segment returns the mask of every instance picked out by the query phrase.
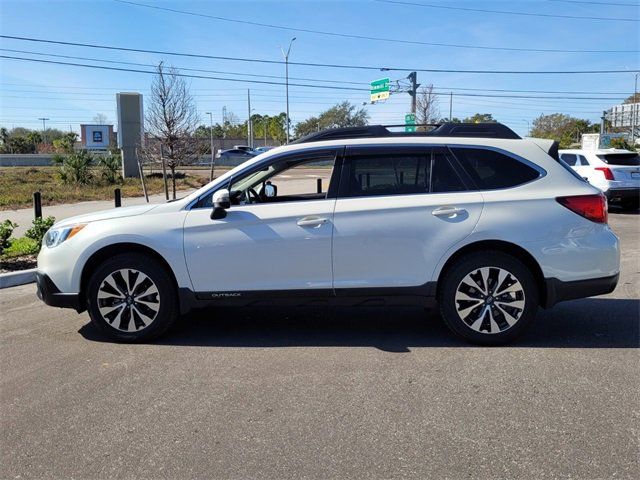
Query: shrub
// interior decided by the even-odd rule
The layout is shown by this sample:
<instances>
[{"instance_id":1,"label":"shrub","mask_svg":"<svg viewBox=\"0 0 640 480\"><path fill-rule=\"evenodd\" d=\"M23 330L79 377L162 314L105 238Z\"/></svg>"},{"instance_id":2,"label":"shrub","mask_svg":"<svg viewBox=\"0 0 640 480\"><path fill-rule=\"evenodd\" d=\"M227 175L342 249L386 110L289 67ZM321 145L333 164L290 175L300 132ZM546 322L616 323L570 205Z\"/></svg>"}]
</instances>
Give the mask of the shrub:
<instances>
[{"instance_id":1,"label":"shrub","mask_svg":"<svg viewBox=\"0 0 640 480\"><path fill-rule=\"evenodd\" d=\"M37 242L38 246L40 246L43 238L47 231L52 227L55 222L55 219L52 215L44 219L40 218L34 219L32 223L32 227L25 232L25 236Z\"/></svg>"},{"instance_id":2,"label":"shrub","mask_svg":"<svg viewBox=\"0 0 640 480\"><path fill-rule=\"evenodd\" d=\"M121 166L121 159L119 155L106 155L101 157L98 163L101 168L102 172L102 178L109 184L114 184L119 180L120 176L119 174Z\"/></svg>"},{"instance_id":3,"label":"shrub","mask_svg":"<svg viewBox=\"0 0 640 480\"><path fill-rule=\"evenodd\" d=\"M13 231L18 225L14 223L7 219L0 224L0 254L3 254L4 250L9 247L10 244L9 239L12 235Z\"/></svg>"},{"instance_id":4,"label":"shrub","mask_svg":"<svg viewBox=\"0 0 640 480\"><path fill-rule=\"evenodd\" d=\"M163 178L163 176L162 172L154 172L146 175L145 174L146 178ZM175 178L178 179L182 179L186 178L186 174L183 172L175 172ZM167 178L171 178L172 174L169 172L167 172Z\"/></svg>"},{"instance_id":5,"label":"shrub","mask_svg":"<svg viewBox=\"0 0 640 480\"><path fill-rule=\"evenodd\" d=\"M614 148L629 150L633 151L633 147L628 143L626 139L622 138L612 138L610 144L611 147Z\"/></svg>"},{"instance_id":6,"label":"shrub","mask_svg":"<svg viewBox=\"0 0 640 480\"><path fill-rule=\"evenodd\" d=\"M38 254L41 245L34 240L30 238L24 237L19 238L11 240L9 247L4 250L3 255L5 257L15 257L27 255Z\"/></svg>"},{"instance_id":7,"label":"shrub","mask_svg":"<svg viewBox=\"0 0 640 480\"><path fill-rule=\"evenodd\" d=\"M72 183L85 185L90 183L92 179L92 175L90 169L93 158L91 154L86 151L79 151L81 152L71 154L65 157L59 167L59 173L61 180L65 183Z\"/></svg>"}]
</instances>

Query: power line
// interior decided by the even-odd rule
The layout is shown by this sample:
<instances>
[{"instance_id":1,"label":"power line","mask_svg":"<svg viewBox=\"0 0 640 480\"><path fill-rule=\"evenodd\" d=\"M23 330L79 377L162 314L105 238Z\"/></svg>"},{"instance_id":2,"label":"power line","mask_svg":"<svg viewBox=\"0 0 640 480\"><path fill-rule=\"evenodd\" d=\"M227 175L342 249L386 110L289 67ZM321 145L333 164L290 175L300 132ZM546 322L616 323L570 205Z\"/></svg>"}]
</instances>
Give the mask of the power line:
<instances>
[{"instance_id":1,"label":"power line","mask_svg":"<svg viewBox=\"0 0 640 480\"><path fill-rule=\"evenodd\" d=\"M596 95L628 95L629 92L621 92L609 91L603 92L581 91L547 90L496 89L486 88L474 88L450 86L434 86L432 87L437 90L442 90L447 92L460 90L461 91L476 91L514 93L532 93L555 94L573 94ZM58 85L28 85L32 88L70 89L77 90L108 90L114 92L130 89L132 87L89 87ZM205 88L192 89L197 92L212 91L218 92L223 91L236 92L244 98L246 89L242 88L229 89L219 88L209 89ZM81 95L85 92L44 92L25 90L10 90L6 89L3 91L9 91L31 93L77 94ZM12 83L0 82L0 85L17 86L26 86L22 83ZM277 90L265 89L256 89L252 88L252 92L255 91L274 92ZM316 96L321 94L334 95L328 92L306 92L307 93L312 93ZM206 94L206 96L222 96L226 94ZM112 95L110 94L92 93L92 95ZM364 82L352 82L362 85ZM305 91L298 90L298 93L305 93ZM149 91L145 87L144 91Z\"/></svg>"},{"instance_id":2,"label":"power line","mask_svg":"<svg viewBox=\"0 0 640 480\"><path fill-rule=\"evenodd\" d=\"M383 37L360 35L349 33L334 32L293 27L230 18L213 15L146 4L123 0L113 0L119 3L185 15L200 17L214 20L281 30L345 38L352 38L362 40L376 41L403 44L431 46L452 48L490 50L515 51L540 52L549 53L631 53L635 51L621 50L580 50L558 49L544 49L472 45L435 42L416 41Z\"/></svg>"},{"instance_id":3,"label":"power line","mask_svg":"<svg viewBox=\"0 0 640 480\"><path fill-rule=\"evenodd\" d=\"M430 73L489 74L543 74L547 75L558 74L599 74L632 73L638 70L620 69L598 70L573 70L551 71L528 71L506 70L479 70L445 69L418 68L367 66L361 65L331 64L304 62L295 62L289 61L290 65L314 67L368 70L408 72L414 71ZM0 38L43 43L122 51L149 53L161 55L178 56L234 61L273 64L283 64L286 62L279 60L271 60L236 57L230 57L178 52L173 52L102 45L41 39L26 37L6 35L0 35Z\"/></svg>"},{"instance_id":4,"label":"power line","mask_svg":"<svg viewBox=\"0 0 640 480\"><path fill-rule=\"evenodd\" d=\"M102 65L94 65L39 59L0 55L1 58L23 61L72 66L125 72L150 74L154 75L158 72L152 71L115 67L111 67ZM284 83L271 81L228 78L188 74L174 73L171 75L187 78L192 78L225 81L274 85L285 85ZM370 91L366 88L345 87L326 85L298 84L290 84L290 86L298 86L314 88L337 90L364 91Z\"/></svg>"},{"instance_id":5,"label":"power line","mask_svg":"<svg viewBox=\"0 0 640 480\"><path fill-rule=\"evenodd\" d=\"M455 93L459 91L490 92L513 93L531 93L554 94L570 94L575 95L579 94L590 95L627 95L627 92L590 92L566 91L515 90L503 89L462 88L452 87L434 87L432 88L439 91L434 93L441 95L446 95L453 91L454 96L461 96L461 93ZM3 89L3 92L26 93L40 93L62 95L85 95L90 92L74 91L55 91L35 90L13 89ZM210 90L192 89L195 93L191 96L198 97L208 97L241 98L246 97L239 90L235 93L197 93L203 91L208 91ZM264 97L280 98L284 96L275 90L259 90L271 93L256 93L251 96ZM111 93L91 93L92 96L113 96L119 89L106 89L111 91ZM306 92L311 94L316 98L322 97L319 92ZM304 96L294 95L289 98L308 98L310 95ZM335 98L335 94L331 94L327 93L331 98ZM594 100L602 97L593 97ZM361 101L361 96L356 99ZM302 90L296 93L304 93ZM535 98L545 98L536 96ZM574 97L564 97L570 99ZM78 87L79 90L84 88ZM92 90L92 88L86 88Z\"/></svg>"},{"instance_id":6,"label":"power line","mask_svg":"<svg viewBox=\"0 0 640 480\"><path fill-rule=\"evenodd\" d=\"M554 2L559 2L575 4L589 4L593 5L612 6L618 6L633 7L637 8L640 6L637 4L624 3L612 2L597 2L593 1L573 0L547 0Z\"/></svg>"},{"instance_id":7,"label":"power line","mask_svg":"<svg viewBox=\"0 0 640 480\"><path fill-rule=\"evenodd\" d=\"M158 66L154 64L148 64L101 59L64 55L48 53L21 50L0 48L0 51L19 53L51 57L91 61L101 62L113 64L121 64L125 65L149 67L154 68ZM251 74L236 72L232 72L182 67L174 67L179 70L221 74L236 75L252 77L269 78L285 78L281 75ZM289 77L294 80L309 81L329 83L339 83L361 85L366 85L362 82L345 81L330 79L317 79L311 78Z\"/></svg>"},{"instance_id":8,"label":"power line","mask_svg":"<svg viewBox=\"0 0 640 480\"><path fill-rule=\"evenodd\" d=\"M574 15L552 14L524 12L497 10L484 9L444 5L427 4L407 1L395 0L373 0L380 3L395 4L422 7L427 8L453 10L481 13L489 13L511 15L534 17L556 18L586 20L613 21L636 22L640 22L640 19L633 18L615 17L578 16ZM114 0L121 2L123 0Z\"/></svg>"},{"instance_id":9,"label":"power line","mask_svg":"<svg viewBox=\"0 0 640 480\"><path fill-rule=\"evenodd\" d=\"M114 67L99 65L93 65L37 59L0 55L1 58L23 61L89 68L156 75L156 72L152 71ZM619 97L573 97L545 96L511 95L494 95L486 94L458 93L457 96L479 97L500 98L522 98L545 99L560 99L593 100L597 101L608 100L613 100L618 101ZM223 81L279 85L285 85L280 82L214 77L188 74L174 73L176 76L188 78L209 79ZM346 87L323 85L297 84L289 84L292 86L300 86L304 87L346 91L370 91L366 88ZM450 95L445 92L434 92L433 95Z\"/></svg>"}]
</instances>

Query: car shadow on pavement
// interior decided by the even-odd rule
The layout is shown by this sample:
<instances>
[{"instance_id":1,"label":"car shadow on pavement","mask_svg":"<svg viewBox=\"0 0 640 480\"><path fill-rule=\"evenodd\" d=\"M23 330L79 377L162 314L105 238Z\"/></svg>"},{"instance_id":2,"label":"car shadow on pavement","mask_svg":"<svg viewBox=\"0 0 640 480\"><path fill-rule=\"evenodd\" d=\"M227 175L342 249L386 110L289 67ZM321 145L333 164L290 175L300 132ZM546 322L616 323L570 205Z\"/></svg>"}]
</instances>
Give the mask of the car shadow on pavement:
<instances>
[{"instance_id":1,"label":"car shadow on pavement","mask_svg":"<svg viewBox=\"0 0 640 480\"><path fill-rule=\"evenodd\" d=\"M412 347L474 347L451 334L437 313L411 307L390 307L310 308L249 307L245 308L221 308L193 313L183 318L166 335L152 343L159 345L262 348L271 347L352 347L357 346L374 347L387 352L409 352ZM506 347L563 348L638 348L640 331L640 301L631 299L591 298L563 303L550 310L539 310L536 320L522 337ZM105 342L110 341L89 323L78 330L87 340Z\"/></svg>"}]
</instances>

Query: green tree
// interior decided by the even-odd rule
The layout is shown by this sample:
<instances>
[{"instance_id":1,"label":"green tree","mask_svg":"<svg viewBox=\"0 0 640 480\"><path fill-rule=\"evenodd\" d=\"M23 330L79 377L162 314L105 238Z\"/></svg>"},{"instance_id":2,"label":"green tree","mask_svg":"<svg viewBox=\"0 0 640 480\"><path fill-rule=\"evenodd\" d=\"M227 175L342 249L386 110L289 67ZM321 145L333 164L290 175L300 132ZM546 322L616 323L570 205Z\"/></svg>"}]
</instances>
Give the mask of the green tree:
<instances>
[{"instance_id":1,"label":"green tree","mask_svg":"<svg viewBox=\"0 0 640 480\"><path fill-rule=\"evenodd\" d=\"M532 122L531 137L552 139L560 142L560 147L567 148L573 143L579 142L581 133L586 133L597 132L599 128L598 124L593 124L588 120L575 118L561 113L556 113L548 115L541 115Z\"/></svg>"},{"instance_id":2,"label":"green tree","mask_svg":"<svg viewBox=\"0 0 640 480\"><path fill-rule=\"evenodd\" d=\"M465 123L492 123L497 122L490 113L477 113L469 117L464 118L462 122Z\"/></svg>"},{"instance_id":3,"label":"green tree","mask_svg":"<svg viewBox=\"0 0 640 480\"><path fill-rule=\"evenodd\" d=\"M311 117L304 121L297 124L295 128L295 136L300 137L323 129L344 127L363 126L367 124L369 117L368 113L363 109L356 106L347 101L344 101L323 112L316 117Z\"/></svg>"},{"instance_id":4,"label":"green tree","mask_svg":"<svg viewBox=\"0 0 640 480\"><path fill-rule=\"evenodd\" d=\"M69 132L64 134L61 138L54 139L52 142L55 151L59 153L74 153L74 146L77 139L77 133Z\"/></svg>"},{"instance_id":5,"label":"green tree","mask_svg":"<svg viewBox=\"0 0 640 480\"><path fill-rule=\"evenodd\" d=\"M635 93L628 97L622 102L626 104L633 103L640 103L640 93Z\"/></svg>"},{"instance_id":6,"label":"green tree","mask_svg":"<svg viewBox=\"0 0 640 480\"><path fill-rule=\"evenodd\" d=\"M13 136L9 138L8 147L8 151L12 153L34 153L33 146L27 139L26 136Z\"/></svg>"},{"instance_id":7,"label":"green tree","mask_svg":"<svg viewBox=\"0 0 640 480\"><path fill-rule=\"evenodd\" d=\"M25 137L26 141L30 146L31 151L32 149L32 153L36 153L37 152L37 148L40 143L42 143L42 137L40 133L36 131L30 131Z\"/></svg>"}]
</instances>

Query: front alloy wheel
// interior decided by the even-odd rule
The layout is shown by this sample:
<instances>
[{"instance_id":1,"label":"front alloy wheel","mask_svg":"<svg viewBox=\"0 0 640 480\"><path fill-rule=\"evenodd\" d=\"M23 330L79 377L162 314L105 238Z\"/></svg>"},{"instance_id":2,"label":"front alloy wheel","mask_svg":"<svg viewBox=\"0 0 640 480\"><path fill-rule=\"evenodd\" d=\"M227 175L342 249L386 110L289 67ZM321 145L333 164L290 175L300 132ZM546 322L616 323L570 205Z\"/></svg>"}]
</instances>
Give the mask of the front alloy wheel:
<instances>
[{"instance_id":1,"label":"front alloy wheel","mask_svg":"<svg viewBox=\"0 0 640 480\"><path fill-rule=\"evenodd\" d=\"M137 270L129 268L130 269L121 269L113 272L104 279L98 290L97 298L98 308L102 316L112 327L125 332L134 332L147 327L155 320L160 308L160 295L156 284L145 274Z\"/></svg>"},{"instance_id":2,"label":"front alloy wheel","mask_svg":"<svg viewBox=\"0 0 640 480\"><path fill-rule=\"evenodd\" d=\"M534 317L538 303L537 290L534 278L527 266L511 255L500 252L477 252L461 258L453 264L444 276L440 291L439 300L442 314L446 324L457 334L472 342L489 345L505 343L515 338Z\"/></svg>"},{"instance_id":3,"label":"front alloy wheel","mask_svg":"<svg viewBox=\"0 0 640 480\"><path fill-rule=\"evenodd\" d=\"M171 271L154 258L141 253L125 253L115 255L98 266L90 278L86 292L87 308L93 324L113 339L128 342L146 341L156 337L165 332L178 316L179 308L176 289Z\"/></svg>"}]
</instances>

